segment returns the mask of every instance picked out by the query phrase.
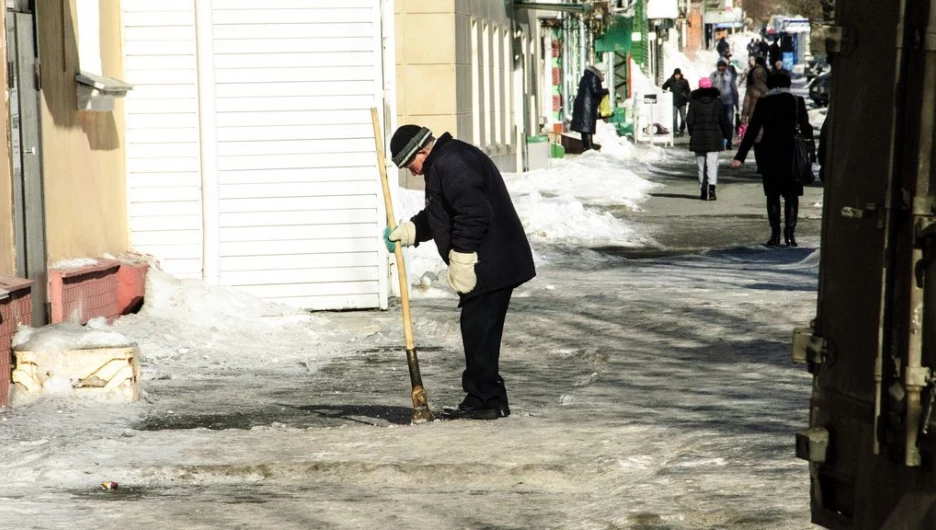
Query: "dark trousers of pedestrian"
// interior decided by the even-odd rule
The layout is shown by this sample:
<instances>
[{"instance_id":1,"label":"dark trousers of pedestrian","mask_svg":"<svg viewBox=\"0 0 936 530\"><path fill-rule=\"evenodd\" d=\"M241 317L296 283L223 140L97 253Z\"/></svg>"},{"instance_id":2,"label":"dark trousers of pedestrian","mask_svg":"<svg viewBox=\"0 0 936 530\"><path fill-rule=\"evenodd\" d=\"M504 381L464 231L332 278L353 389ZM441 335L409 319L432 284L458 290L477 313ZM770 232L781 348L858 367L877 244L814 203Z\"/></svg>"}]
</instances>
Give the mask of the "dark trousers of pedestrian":
<instances>
[{"instance_id":1,"label":"dark trousers of pedestrian","mask_svg":"<svg viewBox=\"0 0 936 530\"><path fill-rule=\"evenodd\" d=\"M785 243L791 246L796 246L795 238L798 216L798 197L795 193L783 194L771 194L767 195L767 208L768 218L771 229L771 240L779 242L781 223L781 207L780 198L783 197L783 213L784 229L783 231Z\"/></svg>"},{"instance_id":2,"label":"dark trousers of pedestrian","mask_svg":"<svg viewBox=\"0 0 936 530\"><path fill-rule=\"evenodd\" d=\"M729 148L732 143L733 133L735 126L734 106L731 104L725 104L723 109L727 122L731 125L725 130L726 138Z\"/></svg>"},{"instance_id":3,"label":"dark trousers of pedestrian","mask_svg":"<svg viewBox=\"0 0 936 530\"><path fill-rule=\"evenodd\" d=\"M685 131L687 127L686 124L686 118L687 108L684 104L684 106L673 106L674 111L673 116L673 130L674 134L678 132L681 133Z\"/></svg>"},{"instance_id":4,"label":"dark trousers of pedestrian","mask_svg":"<svg viewBox=\"0 0 936 530\"><path fill-rule=\"evenodd\" d=\"M467 299L462 304L461 320L460 324L467 366L462 375L462 386L467 395L465 399L466 404L477 407L504 407L508 405L507 394L503 378L499 375L499 359L502 336L507 312L513 288L507 288Z\"/></svg>"},{"instance_id":5,"label":"dark trousers of pedestrian","mask_svg":"<svg viewBox=\"0 0 936 530\"><path fill-rule=\"evenodd\" d=\"M589 133L581 133L580 132L584 151L590 150L594 150L593 141L593 134Z\"/></svg>"}]
</instances>

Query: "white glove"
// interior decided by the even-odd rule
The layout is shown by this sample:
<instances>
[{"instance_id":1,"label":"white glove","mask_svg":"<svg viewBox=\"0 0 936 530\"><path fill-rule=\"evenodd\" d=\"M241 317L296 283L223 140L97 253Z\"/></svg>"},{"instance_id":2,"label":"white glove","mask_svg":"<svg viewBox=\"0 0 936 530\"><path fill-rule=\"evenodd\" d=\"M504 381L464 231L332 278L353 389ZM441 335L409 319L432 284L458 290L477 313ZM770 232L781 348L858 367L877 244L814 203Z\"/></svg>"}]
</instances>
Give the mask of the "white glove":
<instances>
[{"instance_id":1,"label":"white glove","mask_svg":"<svg viewBox=\"0 0 936 530\"><path fill-rule=\"evenodd\" d=\"M391 241L397 241L404 247L408 247L414 245L416 242L416 228L414 223L410 221L407 221L398 225L389 233L388 238Z\"/></svg>"},{"instance_id":2,"label":"white glove","mask_svg":"<svg viewBox=\"0 0 936 530\"><path fill-rule=\"evenodd\" d=\"M447 272L447 281L450 287L458 293L466 294L473 290L476 286L477 280L474 267L478 261L477 252L463 253L452 250L449 251L449 266Z\"/></svg>"}]
</instances>

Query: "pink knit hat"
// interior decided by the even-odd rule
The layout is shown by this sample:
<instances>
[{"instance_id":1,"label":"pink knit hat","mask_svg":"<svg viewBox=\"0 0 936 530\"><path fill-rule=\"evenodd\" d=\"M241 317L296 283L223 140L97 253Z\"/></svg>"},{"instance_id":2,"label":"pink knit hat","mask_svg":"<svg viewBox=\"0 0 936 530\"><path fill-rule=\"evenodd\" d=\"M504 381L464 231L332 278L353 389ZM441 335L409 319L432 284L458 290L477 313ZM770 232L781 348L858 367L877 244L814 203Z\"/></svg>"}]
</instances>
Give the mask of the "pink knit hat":
<instances>
[{"instance_id":1,"label":"pink knit hat","mask_svg":"<svg viewBox=\"0 0 936 530\"><path fill-rule=\"evenodd\" d=\"M711 88L712 84L711 80L707 77L704 77L699 80L699 88Z\"/></svg>"}]
</instances>

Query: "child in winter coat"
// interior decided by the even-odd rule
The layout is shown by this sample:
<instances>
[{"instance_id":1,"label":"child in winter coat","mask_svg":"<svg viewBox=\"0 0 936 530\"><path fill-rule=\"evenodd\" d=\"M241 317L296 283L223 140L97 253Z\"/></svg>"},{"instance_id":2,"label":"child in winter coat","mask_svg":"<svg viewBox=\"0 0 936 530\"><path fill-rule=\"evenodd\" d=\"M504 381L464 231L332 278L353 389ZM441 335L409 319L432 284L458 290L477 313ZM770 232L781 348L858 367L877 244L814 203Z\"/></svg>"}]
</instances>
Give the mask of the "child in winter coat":
<instances>
[{"instance_id":1,"label":"child in winter coat","mask_svg":"<svg viewBox=\"0 0 936 530\"><path fill-rule=\"evenodd\" d=\"M725 113L719 90L713 87L710 78L701 78L699 82L699 88L690 93L688 114L686 121L690 137L689 149L696 154L698 169L698 176L702 200L716 200L716 189L718 177L718 152L724 149L723 137L730 132L731 124Z\"/></svg>"}]
</instances>

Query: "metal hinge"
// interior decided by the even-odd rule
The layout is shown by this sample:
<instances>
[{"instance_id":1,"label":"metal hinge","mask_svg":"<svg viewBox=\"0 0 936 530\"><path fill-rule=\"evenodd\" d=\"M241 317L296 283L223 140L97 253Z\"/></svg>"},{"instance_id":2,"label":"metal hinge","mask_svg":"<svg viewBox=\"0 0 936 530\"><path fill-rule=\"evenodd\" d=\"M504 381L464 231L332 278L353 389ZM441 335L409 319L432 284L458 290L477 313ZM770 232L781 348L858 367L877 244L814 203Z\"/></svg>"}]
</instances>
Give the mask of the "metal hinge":
<instances>
[{"instance_id":1,"label":"metal hinge","mask_svg":"<svg viewBox=\"0 0 936 530\"><path fill-rule=\"evenodd\" d=\"M40 62L37 59L34 65L35 89L38 91L42 89L41 68Z\"/></svg>"},{"instance_id":2,"label":"metal hinge","mask_svg":"<svg viewBox=\"0 0 936 530\"><path fill-rule=\"evenodd\" d=\"M15 88L15 77L14 66L15 66L13 61L7 61L7 74L8 88L11 89Z\"/></svg>"},{"instance_id":3,"label":"metal hinge","mask_svg":"<svg viewBox=\"0 0 936 530\"><path fill-rule=\"evenodd\" d=\"M849 52L851 48L851 37L848 31L841 26L829 25L825 25L826 35L825 42L826 52L831 55L838 54L845 54Z\"/></svg>"},{"instance_id":4,"label":"metal hinge","mask_svg":"<svg viewBox=\"0 0 936 530\"><path fill-rule=\"evenodd\" d=\"M802 364L803 363L822 364L825 360L827 356L827 341L823 338L815 335L813 328L795 328L793 334L793 340L792 359L794 363Z\"/></svg>"},{"instance_id":5,"label":"metal hinge","mask_svg":"<svg viewBox=\"0 0 936 530\"><path fill-rule=\"evenodd\" d=\"M822 463L826 461L829 443L829 430L819 427L812 428L801 430L796 433L796 456L812 463Z\"/></svg>"}]
</instances>

